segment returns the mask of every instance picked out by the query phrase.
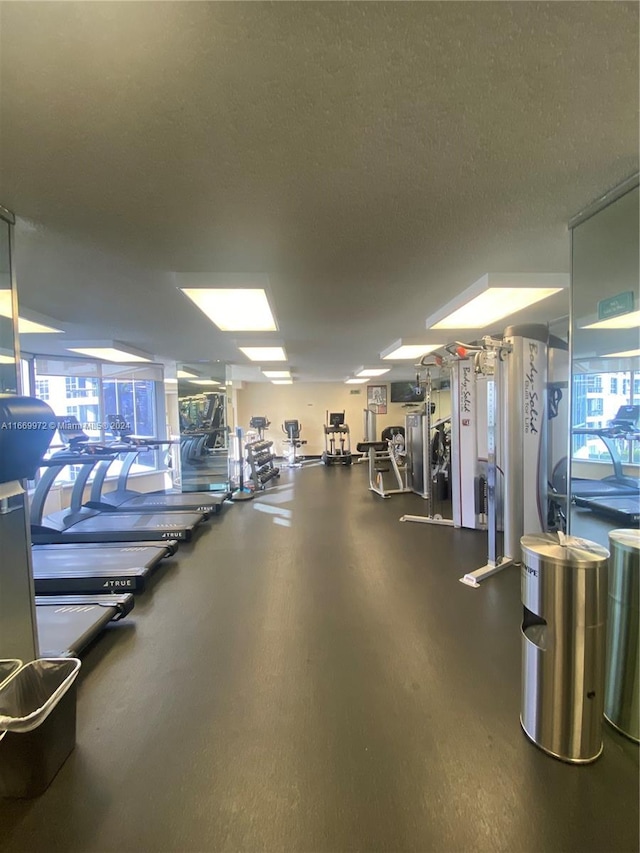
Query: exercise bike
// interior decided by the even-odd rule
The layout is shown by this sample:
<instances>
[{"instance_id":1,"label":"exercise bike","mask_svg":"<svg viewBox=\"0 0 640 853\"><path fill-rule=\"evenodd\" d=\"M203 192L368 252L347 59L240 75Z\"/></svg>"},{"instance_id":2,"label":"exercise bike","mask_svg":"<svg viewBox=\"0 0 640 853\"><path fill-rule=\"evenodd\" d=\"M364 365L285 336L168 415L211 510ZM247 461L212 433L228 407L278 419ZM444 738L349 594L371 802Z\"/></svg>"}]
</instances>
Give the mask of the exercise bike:
<instances>
[{"instance_id":1,"label":"exercise bike","mask_svg":"<svg viewBox=\"0 0 640 853\"><path fill-rule=\"evenodd\" d=\"M288 468L302 467L302 458L297 455L298 450L307 443L306 440L302 440L300 437L302 426L298 420L286 420L282 426L283 431L287 437L282 443L287 446L287 452Z\"/></svg>"}]
</instances>

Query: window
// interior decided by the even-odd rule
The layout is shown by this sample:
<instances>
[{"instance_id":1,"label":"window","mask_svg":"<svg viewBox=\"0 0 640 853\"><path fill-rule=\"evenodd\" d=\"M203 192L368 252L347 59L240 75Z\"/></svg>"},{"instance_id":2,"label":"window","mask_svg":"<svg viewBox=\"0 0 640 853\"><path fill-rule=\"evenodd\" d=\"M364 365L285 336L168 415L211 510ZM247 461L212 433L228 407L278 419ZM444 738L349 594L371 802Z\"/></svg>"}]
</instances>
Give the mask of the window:
<instances>
[{"instance_id":1,"label":"window","mask_svg":"<svg viewBox=\"0 0 640 853\"><path fill-rule=\"evenodd\" d=\"M75 416L80 423L83 430L96 440L100 440L100 425L99 384L97 379L78 376L47 375L46 377L39 375L36 366L35 395L40 399L46 400L56 415L68 415Z\"/></svg>"},{"instance_id":2,"label":"window","mask_svg":"<svg viewBox=\"0 0 640 853\"><path fill-rule=\"evenodd\" d=\"M586 427L590 429L605 429L615 417L620 406L632 404L630 394L632 378L634 391L640 382L630 371L618 371L614 373L594 373L575 373L573 379L572 422L574 427ZM572 438L572 456L577 459L610 462L610 456L602 440L595 435L574 434ZM640 454L640 442L629 442L625 438L615 442L618 455L625 462L637 461Z\"/></svg>"},{"instance_id":3,"label":"window","mask_svg":"<svg viewBox=\"0 0 640 853\"><path fill-rule=\"evenodd\" d=\"M120 421L127 425L127 430L136 435L147 436L158 436L156 409L156 382L149 380L103 379L105 415L107 419L112 415L117 415ZM153 450L138 456L135 464L148 468L156 468L156 454Z\"/></svg>"},{"instance_id":4,"label":"window","mask_svg":"<svg viewBox=\"0 0 640 853\"><path fill-rule=\"evenodd\" d=\"M90 378L73 376L67 376L65 379L65 390L68 398L77 398L98 397L98 380Z\"/></svg>"},{"instance_id":5,"label":"window","mask_svg":"<svg viewBox=\"0 0 640 853\"><path fill-rule=\"evenodd\" d=\"M602 398L587 398L587 413L588 417L599 416L603 415L604 409L604 402Z\"/></svg>"},{"instance_id":6,"label":"window","mask_svg":"<svg viewBox=\"0 0 640 853\"><path fill-rule=\"evenodd\" d=\"M35 385L35 396L41 400L48 401L50 397L49 390L49 379L37 379Z\"/></svg>"},{"instance_id":7,"label":"window","mask_svg":"<svg viewBox=\"0 0 640 853\"><path fill-rule=\"evenodd\" d=\"M107 420L109 415L119 415L127 424L131 432L139 435L163 437L164 414L158 407L165 399L157 390L162 381L162 369L156 365L146 365L140 368L130 365L112 365L78 359L35 357L35 394L41 399L46 399L56 415L75 417L90 439L97 441L113 439ZM131 470L132 473L159 469L162 455L153 450L139 454ZM73 482L75 471L66 467L61 476L65 482ZM120 460L116 459L109 470L109 476L116 476L120 467ZM60 449L57 440L52 450Z\"/></svg>"},{"instance_id":8,"label":"window","mask_svg":"<svg viewBox=\"0 0 640 853\"><path fill-rule=\"evenodd\" d=\"M132 381L116 379L104 379L104 402L106 415L118 415L131 432L140 435L152 436L157 435L156 412L156 391L154 382L147 380L138 380Z\"/></svg>"}]
</instances>

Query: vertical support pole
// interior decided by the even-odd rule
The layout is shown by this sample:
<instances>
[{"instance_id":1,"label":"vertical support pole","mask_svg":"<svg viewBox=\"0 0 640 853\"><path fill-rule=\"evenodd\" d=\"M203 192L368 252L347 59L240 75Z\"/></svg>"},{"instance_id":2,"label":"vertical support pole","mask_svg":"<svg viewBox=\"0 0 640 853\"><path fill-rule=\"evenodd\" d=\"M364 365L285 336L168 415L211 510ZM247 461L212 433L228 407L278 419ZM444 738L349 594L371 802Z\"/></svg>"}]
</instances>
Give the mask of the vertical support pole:
<instances>
[{"instance_id":1,"label":"vertical support pole","mask_svg":"<svg viewBox=\"0 0 640 853\"><path fill-rule=\"evenodd\" d=\"M38 657L39 653L32 573L30 535L26 493L18 493L11 496L7 496L0 501L0 658L17 658L27 662ZM20 389L20 357L18 327L18 303L14 256L14 239L13 230L15 219L10 212L0 207L0 289L9 290L11 295L12 318L0 317L0 341L4 349L14 353L15 382L10 383L17 393Z\"/></svg>"},{"instance_id":2,"label":"vertical support pole","mask_svg":"<svg viewBox=\"0 0 640 853\"><path fill-rule=\"evenodd\" d=\"M496 384L494 376L490 376L487 381L487 480L488 514L488 566L496 565L498 560L497 551L497 497L496 490L497 472L496 449L496 419L497 415L496 394Z\"/></svg>"}]
</instances>

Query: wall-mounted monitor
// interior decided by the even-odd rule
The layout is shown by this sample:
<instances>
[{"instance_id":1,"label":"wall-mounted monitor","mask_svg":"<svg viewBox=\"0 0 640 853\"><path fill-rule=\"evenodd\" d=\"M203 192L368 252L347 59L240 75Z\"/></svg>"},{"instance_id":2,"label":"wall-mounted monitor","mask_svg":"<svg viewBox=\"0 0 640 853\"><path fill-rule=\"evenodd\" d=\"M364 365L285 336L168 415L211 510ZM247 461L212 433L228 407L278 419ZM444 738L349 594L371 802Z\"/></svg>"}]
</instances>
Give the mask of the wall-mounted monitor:
<instances>
[{"instance_id":1,"label":"wall-mounted monitor","mask_svg":"<svg viewBox=\"0 0 640 853\"><path fill-rule=\"evenodd\" d=\"M390 399L392 403L419 403L425 401L425 386L418 387L415 382L407 381L405 382L397 381L390 383Z\"/></svg>"}]
</instances>

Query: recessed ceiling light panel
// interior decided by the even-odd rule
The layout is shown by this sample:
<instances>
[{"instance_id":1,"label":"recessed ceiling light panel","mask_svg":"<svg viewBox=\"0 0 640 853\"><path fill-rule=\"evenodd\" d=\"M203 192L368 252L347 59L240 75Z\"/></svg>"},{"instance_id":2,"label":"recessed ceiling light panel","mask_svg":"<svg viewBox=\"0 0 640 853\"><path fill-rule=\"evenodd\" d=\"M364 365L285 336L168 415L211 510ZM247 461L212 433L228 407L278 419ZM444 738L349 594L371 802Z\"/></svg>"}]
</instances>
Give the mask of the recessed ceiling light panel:
<instances>
[{"instance_id":1,"label":"recessed ceiling light panel","mask_svg":"<svg viewBox=\"0 0 640 853\"><path fill-rule=\"evenodd\" d=\"M604 355L603 357L612 358L616 357L621 358L631 358L640 356L640 349L632 349L632 350L610 353Z\"/></svg>"},{"instance_id":2,"label":"recessed ceiling light panel","mask_svg":"<svg viewBox=\"0 0 640 853\"><path fill-rule=\"evenodd\" d=\"M279 361L288 361L283 347L279 346L275 347L261 346L242 346L238 348L252 361L274 362Z\"/></svg>"},{"instance_id":3,"label":"recessed ceiling light panel","mask_svg":"<svg viewBox=\"0 0 640 853\"><path fill-rule=\"evenodd\" d=\"M386 354L381 354L382 360L416 360L444 346L441 342L436 344L423 344L399 345Z\"/></svg>"},{"instance_id":4,"label":"recessed ceiling light panel","mask_svg":"<svg viewBox=\"0 0 640 853\"><path fill-rule=\"evenodd\" d=\"M592 323L581 328L586 329L627 329L640 327L640 311L635 311Z\"/></svg>"},{"instance_id":5,"label":"recessed ceiling light panel","mask_svg":"<svg viewBox=\"0 0 640 853\"><path fill-rule=\"evenodd\" d=\"M284 370L280 371L276 370L263 370L262 372L265 377L271 379L287 379L291 378L290 370Z\"/></svg>"},{"instance_id":6,"label":"recessed ceiling light panel","mask_svg":"<svg viewBox=\"0 0 640 853\"><path fill-rule=\"evenodd\" d=\"M426 328L431 329L482 329L498 321L510 316L559 292L568 287L569 277L563 274L544 273L538 274L505 274L487 273L426 319Z\"/></svg>"},{"instance_id":7,"label":"recessed ceiling light panel","mask_svg":"<svg viewBox=\"0 0 640 853\"><path fill-rule=\"evenodd\" d=\"M351 378L347 380L346 379L345 384L363 384L367 382L367 378Z\"/></svg>"},{"instance_id":8,"label":"recessed ceiling light panel","mask_svg":"<svg viewBox=\"0 0 640 853\"><path fill-rule=\"evenodd\" d=\"M364 367L355 371L355 377L377 377L385 374L389 372L392 368L364 368Z\"/></svg>"},{"instance_id":9,"label":"recessed ceiling light panel","mask_svg":"<svg viewBox=\"0 0 640 853\"><path fill-rule=\"evenodd\" d=\"M151 359L142 357L121 351L115 348L94 347L78 348L69 347L70 351L90 357L118 363L141 362L150 362Z\"/></svg>"},{"instance_id":10,"label":"recessed ceiling light panel","mask_svg":"<svg viewBox=\"0 0 640 853\"><path fill-rule=\"evenodd\" d=\"M147 353L117 341L91 341L89 342L78 342L73 344L69 344L65 347L70 351L90 357L117 363L151 362L152 358Z\"/></svg>"},{"instance_id":11,"label":"recessed ceiling light panel","mask_svg":"<svg viewBox=\"0 0 640 853\"><path fill-rule=\"evenodd\" d=\"M19 334L48 334L55 333L62 334L62 330L56 328L42 323L19 316L18 321L18 328ZM12 307L12 290L0 290L0 316L10 318L13 316Z\"/></svg>"},{"instance_id":12,"label":"recessed ceiling light panel","mask_svg":"<svg viewBox=\"0 0 640 853\"><path fill-rule=\"evenodd\" d=\"M277 327L264 289L244 288L183 288L182 292L195 303L212 322L222 331L276 331Z\"/></svg>"}]
</instances>

